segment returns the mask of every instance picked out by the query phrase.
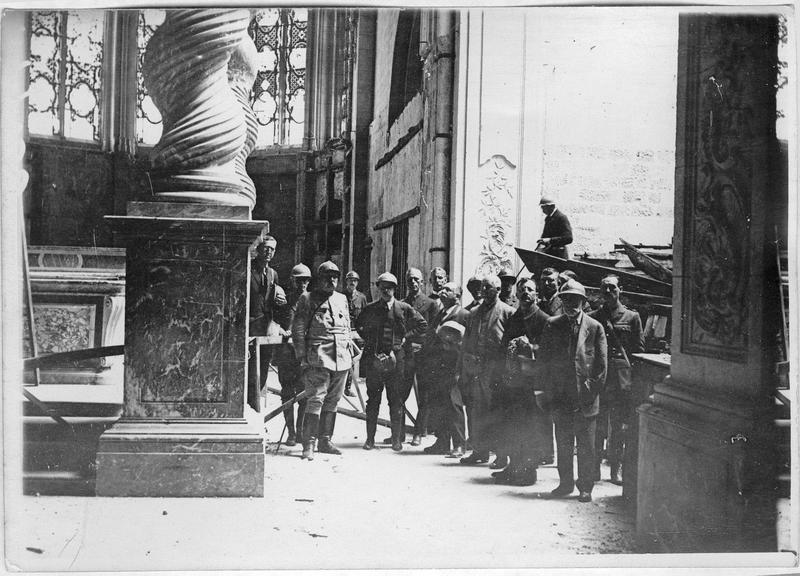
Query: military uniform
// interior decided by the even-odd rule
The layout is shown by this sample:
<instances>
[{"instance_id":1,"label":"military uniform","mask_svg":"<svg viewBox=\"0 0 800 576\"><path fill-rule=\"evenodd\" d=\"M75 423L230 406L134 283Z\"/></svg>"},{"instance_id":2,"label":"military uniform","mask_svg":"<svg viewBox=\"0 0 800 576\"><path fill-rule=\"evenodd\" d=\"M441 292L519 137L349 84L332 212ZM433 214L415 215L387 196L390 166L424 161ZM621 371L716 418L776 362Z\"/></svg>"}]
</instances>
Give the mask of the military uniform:
<instances>
[{"instance_id":1,"label":"military uniform","mask_svg":"<svg viewBox=\"0 0 800 576\"><path fill-rule=\"evenodd\" d=\"M299 360L297 359L293 346L287 342L289 336L284 336L284 343L274 352L273 361L277 367L278 377L281 387L280 399L283 404L305 389ZM292 445L296 436L296 431L302 430L304 414L307 400L302 400L298 402L296 422L294 416L294 405L284 409L284 416L288 432L287 445ZM276 319L281 327L286 331L290 331L301 293L295 291L287 294L287 305L276 315Z\"/></svg>"},{"instance_id":2,"label":"military uniform","mask_svg":"<svg viewBox=\"0 0 800 576\"><path fill-rule=\"evenodd\" d=\"M361 312L367 304L367 298L365 294L355 289L352 294L344 293L347 298L350 317L352 326L354 326L357 319Z\"/></svg>"},{"instance_id":3,"label":"military uniform","mask_svg":"<svg viewBox=\"0 0 800 576\"><path fill-rule=\"evenodd\" d=\"M309 439L312 445L320 426L326 433L321 436L329 441L335 424L337 405L342 395L347 375L352 366L352 346L350 320L347 298L340 293L315 290L300 296L292 324L292 336L296 357L301 363L305 388L310 394L307 400L303 433L304 453Z\"/></svg>"},{"instance_id":4,"label":"military uniform","mask_svg":"<svg viewBox=\"0 0 800 576\"><path fill-rule=\"evenodd\" d=\"M352 294L344 293L348 300L348 304L349 308L351 327L356 326L356 320L367 304L367 298L363 293L355 289ZM355 366L348 374L345 387L345 394L349 396L354 396L351 389L353 380L355 377Z\"/></svg>"},{"instance_id":5,"label":"military uniform","mask_svg":"<svg viewBox=\"0 0 800 576\"><path fill-rule=\"evenodd\" d=\"M608 343L608 372L605 389L600 400L600 411L596 436L596 452L595 473L598 480L600 473L600 452L604 439L608 437L607 448L607 457L613 478L618 477L623 460L626 432L635 414L632 397L631 354L643 352L644 347L642 325L638 312L629 309L620 303L615 310L609 311L604 306L589 315L603 325Z\"/></svg>"}]
</instances>

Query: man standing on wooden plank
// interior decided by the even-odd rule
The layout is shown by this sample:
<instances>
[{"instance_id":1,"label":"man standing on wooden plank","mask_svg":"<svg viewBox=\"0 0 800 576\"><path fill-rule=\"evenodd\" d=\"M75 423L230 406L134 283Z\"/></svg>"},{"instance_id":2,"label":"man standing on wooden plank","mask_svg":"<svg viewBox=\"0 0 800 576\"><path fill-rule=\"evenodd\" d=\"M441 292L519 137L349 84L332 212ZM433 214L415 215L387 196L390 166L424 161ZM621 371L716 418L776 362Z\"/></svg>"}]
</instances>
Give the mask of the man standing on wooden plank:
<instances>
[{"instance_id":1,"label":"man standing on wooden plank","mask_svg":"<svg viewBox=\"0 0 800 576\"><path fill-rule=\"evenodd\" d=\"M567 216L562 212L557 209L554 201L547 197L542 197L539 204L542 211L545 215L544 226L541 237L536 243L542 247L542 251L546 254L564 259L569 259L569 253L566 246L574 241L570 222Z\"/></svg>"}]
</instances>

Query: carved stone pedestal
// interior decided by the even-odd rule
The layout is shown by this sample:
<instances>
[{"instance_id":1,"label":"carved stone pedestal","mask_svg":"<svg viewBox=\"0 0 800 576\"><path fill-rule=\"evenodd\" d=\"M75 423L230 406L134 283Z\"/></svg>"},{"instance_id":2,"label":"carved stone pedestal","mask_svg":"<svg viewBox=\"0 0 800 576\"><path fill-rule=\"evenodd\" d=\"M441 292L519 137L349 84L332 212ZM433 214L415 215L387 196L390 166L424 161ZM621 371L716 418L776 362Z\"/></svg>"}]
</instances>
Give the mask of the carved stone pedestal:
<instances>
[{"instance_id":1,"label":"carved stone pedestal","mask_svg":"<svg viewBox=\"0 0 800 576\"><path fill-rule=\"evenodd\" d=\"M247 305L249 282L249 249L267 229L266 222L250 222L248 208L159 203L129 204L128 216L107 216L116 234L126 247L125 373L123 418L100 438L96 491L100 496L263 496L263 444L260 422L248 423L244 416L247 375Z\"/></svg>"}]
</instances>

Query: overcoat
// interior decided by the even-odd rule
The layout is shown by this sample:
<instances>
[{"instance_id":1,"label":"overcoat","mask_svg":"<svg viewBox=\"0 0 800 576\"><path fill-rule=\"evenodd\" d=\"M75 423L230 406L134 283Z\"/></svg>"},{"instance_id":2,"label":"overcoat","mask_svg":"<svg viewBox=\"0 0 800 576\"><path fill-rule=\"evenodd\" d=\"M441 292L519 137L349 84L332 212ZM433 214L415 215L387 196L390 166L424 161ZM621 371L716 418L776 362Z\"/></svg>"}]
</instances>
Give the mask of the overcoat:
<instances>
[{"instance_id":1,"label":"overcoat","mask_svg":"<svg viewBox=\"0 0 800 576\"><path fill-rule=\"evenodd\" d=\"M550 318L543 332L537 357L537 364L541 361L541 372L544 383L544 393L540 398L541 405L546 409L567 412L580 411L586 417L596 416L599 411L599 395L605 384L607 368L607 343L604 329L600 324L585 313L581 312L573 346L574 350L570 353L573 330L573 321L565 314Z\"/></svg>"}]
</instances>

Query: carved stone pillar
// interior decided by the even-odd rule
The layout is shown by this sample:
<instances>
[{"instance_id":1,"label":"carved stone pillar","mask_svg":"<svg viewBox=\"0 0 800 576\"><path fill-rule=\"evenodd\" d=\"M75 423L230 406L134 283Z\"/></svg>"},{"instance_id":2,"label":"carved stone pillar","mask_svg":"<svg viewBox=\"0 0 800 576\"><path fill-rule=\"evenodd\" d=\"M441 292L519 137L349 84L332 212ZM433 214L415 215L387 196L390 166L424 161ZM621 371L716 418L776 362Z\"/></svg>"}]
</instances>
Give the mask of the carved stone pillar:
<instances>
[{"instance_id":1,"label":"carved stone pillar","mask_svg":"<svg viewBox=\"0 0 800 576\"><path fill-rule=\"evenodd\" d=\"M466 286L469 277L477 273L497 273L503 266L515 267L519 263L513 247L519 244L523 205L521 164L524 156L522 133L526 105L525 56L526 15L518 10L480 10L459 12L460 44L458 50L455 93L458 97L452 153L455 157L453 181L457 183L450 200L449 259L452 279ZM450 41L440 35L437 40ZM481 82L472 81L480 76Z\"/></svg>"},{"instance_id":2,"label":"carved stone pillar","mask_svg":"<svg viewBox=\"0 0 800 576\"><path fill-rule=\"evenodd\" d=\"M143 69L145 84L164 121L162 137L153 150L151 178L155 197L167 200L253 207L255 202L255 188L244 170L244 161L255 145L258 124L246 98L255 77L255 47L247 34L250 15L249 10L175 10L168 12L164 22L156 31L147 46Z\"/></svg>"},{"instance_id":3,"label":"carved stone pillar","mask_svg":"<svg viewBox=\"0 0 800 576\"><path fill-rule=\"evenodd\" d=\"M100 437L96 493L105 496L263 496L264 480L263 424L256 413L245 408L247 379L247 343L250 249L268 229L267 222L250 220L256 191L245 170L245 161L256 141L257 123L247 100L253 81L255 47L246 32L250 14L245 10L171 10L147 47L144 77L164 120L164 135L153 151L154 202L129 202L126 216L107 216L117 240L126 247L124 416Z\"/></svg>"},{"instance_id":4,"label":"carved stone pillar","mask_svg":"<svg viewBox=\"0 0 800 576\"><path fill-rule=\"evenodd\" d=\"M770 551L775 544L773 425L770 409L774 362L774 324L769 311L775 296L767 290L768 245L774 208L780 192L773 179L776 107L777 17L745 15L685 15L680 20L675 208L675 253L671 376L655 389L654 405L641 409L637 502L637 533L643 546L666 551Z\"/></svg>"}]
</instances>

